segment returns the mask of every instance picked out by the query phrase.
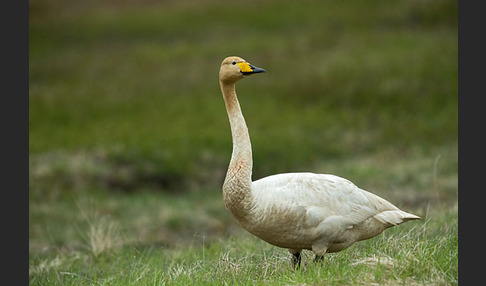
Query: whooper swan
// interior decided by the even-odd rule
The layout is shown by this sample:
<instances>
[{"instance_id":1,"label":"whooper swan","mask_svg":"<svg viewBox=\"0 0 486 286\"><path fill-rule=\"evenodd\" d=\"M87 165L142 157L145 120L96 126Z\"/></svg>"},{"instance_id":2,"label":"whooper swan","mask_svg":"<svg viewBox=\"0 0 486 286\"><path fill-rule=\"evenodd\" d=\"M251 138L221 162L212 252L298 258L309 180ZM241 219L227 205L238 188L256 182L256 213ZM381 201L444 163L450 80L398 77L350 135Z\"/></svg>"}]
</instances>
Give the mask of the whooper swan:
<instances>
[{"instance_id":1,"label":"whooper swan","mask_svg":"<svg viewBox=\"0 0 486 286\"><path fill-rule=\"evenodd\" d=\"M223 59L219 73L219 81L229 119L233 144L233 151L223 186L223 198L225 206L240 225L250 233L267 242L278 247L287 248L292 255L293 266L299 266L301 261L301 251L305 249L314 251L316 261L321 261L326 252L338 252L361 240L372 238L388 228L410 220L420 219L420 217L403 211L384 199L359 188L346 179L331 174L297 173L286 173L269 176L252 182L252 152L248 130L240 108L235 89L235 82L252 74L265 72L265 70L252 65L240 57L233 56Z\"/></svg>"}]
</instances>

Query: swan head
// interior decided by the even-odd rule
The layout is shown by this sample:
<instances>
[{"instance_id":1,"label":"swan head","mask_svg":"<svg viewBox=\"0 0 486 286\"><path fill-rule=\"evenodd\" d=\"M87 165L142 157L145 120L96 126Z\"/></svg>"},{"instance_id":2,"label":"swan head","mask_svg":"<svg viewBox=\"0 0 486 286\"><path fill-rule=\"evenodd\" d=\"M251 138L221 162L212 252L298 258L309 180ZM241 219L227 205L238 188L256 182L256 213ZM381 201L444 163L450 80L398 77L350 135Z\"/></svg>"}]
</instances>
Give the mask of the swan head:
<instances>
[{"instance_id":1,"label":"swan head","mask_svg":"<svg viewBox=\"0 0 486 286\"><path fill-rule=\"evenodd\" d=\"M225 82L235 82L247 76L257 73L265 72L265 70L261 68L256 67L252 65L245 60L239 57L235 56L231 56L224 59L221 65L219 76L220 81Z\"/></svg>"}]
</instances>

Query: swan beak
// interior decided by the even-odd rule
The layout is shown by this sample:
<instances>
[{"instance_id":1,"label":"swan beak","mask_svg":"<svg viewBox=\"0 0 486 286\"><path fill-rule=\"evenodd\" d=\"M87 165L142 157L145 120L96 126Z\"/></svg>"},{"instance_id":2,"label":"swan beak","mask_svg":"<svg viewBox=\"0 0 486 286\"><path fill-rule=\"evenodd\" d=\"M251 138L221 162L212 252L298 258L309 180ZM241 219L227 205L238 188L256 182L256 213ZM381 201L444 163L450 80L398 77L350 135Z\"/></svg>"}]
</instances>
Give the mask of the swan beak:
<instances>
[{"instance_id":1,"label":"swan beak","mask_svg":"<svg viewBox=\"0 0 486 286\"><path fill-rule=\"evenodd\" d=\"M242 74L245 75L250 75L255 73L259 73L266 72L264 69L256 67L248 63L244 62L242 63L237 63L240 68Z\"/></svg>"}]
</instances>

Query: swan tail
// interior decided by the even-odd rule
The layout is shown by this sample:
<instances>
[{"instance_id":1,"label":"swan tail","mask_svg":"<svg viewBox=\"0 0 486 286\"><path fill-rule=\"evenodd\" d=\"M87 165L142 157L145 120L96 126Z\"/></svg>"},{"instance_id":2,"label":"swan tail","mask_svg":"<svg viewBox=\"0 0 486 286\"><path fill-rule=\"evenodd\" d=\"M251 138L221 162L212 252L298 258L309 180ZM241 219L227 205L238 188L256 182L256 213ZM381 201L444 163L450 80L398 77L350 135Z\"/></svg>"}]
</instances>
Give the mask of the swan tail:
<instances>
[{"instance_id":1,"label":"swan tail","mask_svg":"<svg viewBox=\"0 0 486 286\"><path fill-rule=\"evenodd\" d=\"M385 224L389 224L395 226L410 220L417 220L421 219L420 217L403 211L396 209L398 210L391 210L382 212L374 216L374 218L381 222Z\"/></svg>"}]
</instances>

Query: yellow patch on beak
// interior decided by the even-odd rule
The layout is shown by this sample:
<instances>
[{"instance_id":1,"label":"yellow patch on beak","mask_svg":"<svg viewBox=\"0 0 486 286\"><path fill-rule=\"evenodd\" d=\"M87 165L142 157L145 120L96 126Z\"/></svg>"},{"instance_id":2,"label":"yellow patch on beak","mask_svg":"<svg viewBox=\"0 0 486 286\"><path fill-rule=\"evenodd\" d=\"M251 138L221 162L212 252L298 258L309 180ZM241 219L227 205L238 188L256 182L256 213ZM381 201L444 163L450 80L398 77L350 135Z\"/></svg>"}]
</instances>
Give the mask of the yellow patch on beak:
<instances>
[{"instance_id":1,"label":"yellow patch on beak","mask_svg":"<svg viewBox=\"0 0 486 286\"><path fill-rule=\"evenodd\" d=\"M241 72L245 73L252 72L253 70L250 66L249 64L244 62L245 63L237 63L240 68Z\"/></svg>"}]
</instances>

